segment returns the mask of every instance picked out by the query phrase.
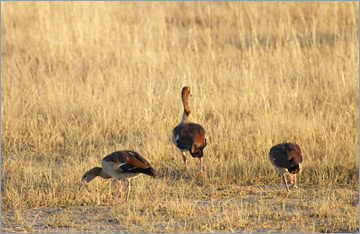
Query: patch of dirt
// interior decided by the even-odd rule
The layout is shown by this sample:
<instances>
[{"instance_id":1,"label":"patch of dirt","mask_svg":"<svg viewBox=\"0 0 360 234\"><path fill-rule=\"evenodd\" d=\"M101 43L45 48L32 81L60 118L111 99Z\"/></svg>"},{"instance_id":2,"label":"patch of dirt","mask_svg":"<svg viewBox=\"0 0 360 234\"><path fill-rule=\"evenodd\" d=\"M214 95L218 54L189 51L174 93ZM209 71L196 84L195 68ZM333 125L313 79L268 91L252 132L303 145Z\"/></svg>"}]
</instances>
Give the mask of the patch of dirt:
<instances>
[{"instance_id":1,"label":"patch of dirt","mask_svg":"<svg viewBox=\"0 0 360 234\"><path fill-rule=\"evenodd\" d=\"M327 193L328 190L318 190L304 187L291 194L285 193L283 187L275 186L257 186L253 188L256 192L242 196L214 199L206 198L189 201L189 204L194 204L197 210L208 210L212 212L200 214L197 220L203 220L205 224L208 220L219 221L220 226L208 230L200 228L199 232L311 232L330 231L349 232L348 227L344 226L331 229L338 217L344 217L357 216L349 213L358 211L359 205L357 200L347 202L351 207L340 216L330 213L332 209L318 210L323 207L315 204L336 205L337 199L333 197L333 202L321 194ZM1 232L64 233L103 233L136 232L176 232L183 231L189 221L183 218L165 217L167 215L158 213L159 217L156 221L148 223L141 213L137 215L140 221L130 222L118 217L118 211L127 203L121 203L114 207L105 205L58 207L46 207L22 211L1 211ZM246 219L240 223L232 219L233 226L228 226L220 221L231 217L231 213L236 211L235 207L246 210ZM338 188L329 188L334 194L347 193L352 198L358 198L358 191ZM295 222L287 223L288 221L299 218L303 221L300 228ZM340 212L344 208L334 207ZM190 229L192 233L196 229ZM227 212L225 216L223 211Z\"/></svg>"},{"instance_id":2,"label":"patch of dirt","mask_svg":"<svg viewBox=\"0 0 360 234\"><path fill-rule=\"evenodd\" d=\"M62 233L107 232L122 232L121 226L118 221L114 220L111 216L107 214L110 208L105 206L95 206L89 207L82 206L78 207L48 207L36 209L30 209L25 211L20 214L17 214L13 211L2 211L2 232L32 232L47 233L51 232ZM14 217L21 215L15 219Z\"/></svg>"}]
</instances>

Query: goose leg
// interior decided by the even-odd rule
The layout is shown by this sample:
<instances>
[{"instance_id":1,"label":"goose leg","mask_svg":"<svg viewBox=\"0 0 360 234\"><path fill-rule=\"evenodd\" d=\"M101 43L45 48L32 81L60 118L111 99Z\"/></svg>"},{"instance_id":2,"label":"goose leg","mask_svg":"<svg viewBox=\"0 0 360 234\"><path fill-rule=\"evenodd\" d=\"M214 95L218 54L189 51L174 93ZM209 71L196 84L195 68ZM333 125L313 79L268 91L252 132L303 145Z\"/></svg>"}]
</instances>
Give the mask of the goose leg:
<instances>
[{"instance_id":1,"label":"goose leg","mask_svg":"<svg viewBox=\"0 0 360 234\"><path fill-rule=\"evenodd\" d=\"M121 191L122 185L121 181L117 181L118 187L118 189L117 194L116 194L114 199L112 203L110 204L112 205L116 204L116 201Z\"/></svg>"},{"instance_id":2,"label":"goose leg","mask_svg":"<svg viewBox=\"0 0 360 234\"><path fill-rule=\"evenodd\" d=\"M283 181L286 187L287 191L288 193L289 191L289 190L286 179L285 174L282 174Z\"/></svg>"},{"instance_id":3,"label":"goose leg","mask_svg":"<svg viewBox=\"0 0 360 234\"><path fill-rule=\"evenodd\" d=\"M198 174L203 174L204 173L202 167L203 169L203 158L199 158L200 162L200 170Z\"/></svg>"},{"instance_id":4,"label":"goose leg","mask_svg":"<svg viewBox=\"0 0 360 234\"><path fill-rule=\"evenodd\" d=\"M130 179L126 180L128 181L127 192L126 198L125 200L127 203L129 194L131 188Z\"/></svg>"},{"instance_id":5,"label":"goose leg","mask_svg":"<svg viewBox=\"0 0 360 234\"><path fill-rule=\"evenodd\" d=\"M291 178L291 188L289 189L295 189L299 187L296 185L296 174L292 177Z\"/></svg>"},{"instance_id":6,"label":"goose leg","mask_svg":"<svg viewBox=\"0 0 360 234\"><path fill-rule=\"evenodd\" d=\"M187 160L185 153L186 152L182 152L183 160L185 165L186 173L188 171Z\"/></svg>"}]
</instances>

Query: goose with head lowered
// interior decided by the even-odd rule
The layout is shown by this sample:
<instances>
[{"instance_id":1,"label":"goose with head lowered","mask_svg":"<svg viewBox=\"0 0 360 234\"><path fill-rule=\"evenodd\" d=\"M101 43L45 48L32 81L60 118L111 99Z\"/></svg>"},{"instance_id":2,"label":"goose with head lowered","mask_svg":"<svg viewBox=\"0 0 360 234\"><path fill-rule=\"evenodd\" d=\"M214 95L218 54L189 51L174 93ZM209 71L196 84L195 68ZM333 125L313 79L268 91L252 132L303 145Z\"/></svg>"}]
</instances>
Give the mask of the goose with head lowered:
<instances>
[{"instance_id":1,"label":"goose with head lowered","mask_svg":"<svg viewBox=\"0 0 360 234\"><path fill-rule=\"evenodd\" d=\"M191 156L194 157L199 158L200 164L200 169L199 174L203 174L203 151L207 144L206 140L205 131L203 127L195 122L191 115L191 112L189 107L188 100L189 96L192 96L190 87L186 86L182 88L181 96L182 100L184 109L183 116L181 122L173 130L172 136L172 140L176 147L178 148L182 155L185 166L186 173L188 170L186 152L190 152Z\"/></svg>"},{"instance_id":2,"label":"goose with head lowered","mask_svg":"<svg viewBox=\"0 0 360 234\"><path fill-rule=\"evenodd\" d=\"M271 148L269 154L269 159L271 163L282 176L284 183L288 192L289 192L289 187L286 179L285 174L290 173L290 189L297 188L296 183L296 174L300 172L300 164L303 160L300 147L297 143L282 143L277 145L276 145Z\"/></svg>"},{"instance_id":3,"label":"goose with head lowered","mask_svg":"<svg viewBox=\"0 0 360 234\"><path fill-rule=\"evenodd\" d=\"M82 177L81 183L79 189L80 190L88 183L98 176L104 179L108 179L113 178L117 180L118 188L117 194L111 204L112 205L116 204L116 201L120 193L122 186L121 180L128 180L126 200L127 202L131 186L130 183L130 179L137 176L142 173L151 176L155 178L157 175L155 171L151 166L148 161L143 158L136 152L128 150L114 152L106 156L102 160L102 167L95 167L84 173Z\"/></svg>"}]
</instances>

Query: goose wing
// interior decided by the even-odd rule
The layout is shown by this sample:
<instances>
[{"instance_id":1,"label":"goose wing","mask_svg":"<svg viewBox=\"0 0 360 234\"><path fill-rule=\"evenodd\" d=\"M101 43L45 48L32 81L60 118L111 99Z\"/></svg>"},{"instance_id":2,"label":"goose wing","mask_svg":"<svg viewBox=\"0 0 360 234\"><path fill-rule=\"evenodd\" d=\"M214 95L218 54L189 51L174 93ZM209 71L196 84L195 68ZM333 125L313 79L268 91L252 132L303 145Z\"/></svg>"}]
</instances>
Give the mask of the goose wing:
<instances>
[{"instance_id":1,"label":"goose wing","mask_svg":"<svg viewBox=\"0 0 360 234\"><path fill-rule=\"evenodd\" d=\"M187 149L191 150L194 144L198 145L198 147L202 146L205 147L206 143L205 132L204 128L201 125L193 123L183 123L174 128L173 133L175 141L177 147L181 149Z\"/></svg>"}]
</instances>

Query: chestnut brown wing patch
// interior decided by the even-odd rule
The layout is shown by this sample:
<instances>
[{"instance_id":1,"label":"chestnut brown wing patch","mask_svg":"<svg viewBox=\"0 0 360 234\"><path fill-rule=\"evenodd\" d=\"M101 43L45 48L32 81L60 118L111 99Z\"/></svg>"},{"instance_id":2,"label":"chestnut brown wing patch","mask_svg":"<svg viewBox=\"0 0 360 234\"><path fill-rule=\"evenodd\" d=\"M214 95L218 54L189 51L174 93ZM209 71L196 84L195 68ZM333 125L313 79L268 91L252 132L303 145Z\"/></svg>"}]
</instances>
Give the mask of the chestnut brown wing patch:
<instances>
[{"instance_id":1,"label":"chestnut brown wing patch","mask_svg":"<svg viewBox=\"0 0 360 234\"><path fill-rule=\"evenodd\" d=\"M293 160L294 162L294 163L298 164L302 162L302 156L300 146L294 143L285 143L284 146L289 161Z\"/></svg>"},{"instance_id":2,"label":"chestnut brown wing patch","mask_svg":"<svg viewBox=\"0 0 360 234\"><path fill-rule=\"evenodd\" d=\"M140 168L146 169L150 167L151 167L150 163L142 157L137 153L133 151L124 151L124 153L128 155L129 159L127 163L135 167Z\"/></svg>"},{"instance_id":3,"label":"chestnut brown wing patch","mask_svg":"<svg viewBox=\"0 0 360 234\"><path fill-rule=\"evenodd\" d=\"M107 156L102 159L105 161L110 162L123 171L134 170L135 168L139 168L146 169L150 167L151 167L149 163L136 152L128 150L124 150L126 151L118 151L114 152Z\"/></svg>"},{"instance_id":4,"label":"chestnut brown wing patch","mask_svg":"<svg viewBox=\"0 0 360 234\"><path fill-rule=\"evenodd\" d=\"M193 138L193 144L196 144L198 148L199 147L204 148L206 145L206 139L203 133L202 135L200 132L198 133L196 133Z\"/></svg>"}]
</instances>

